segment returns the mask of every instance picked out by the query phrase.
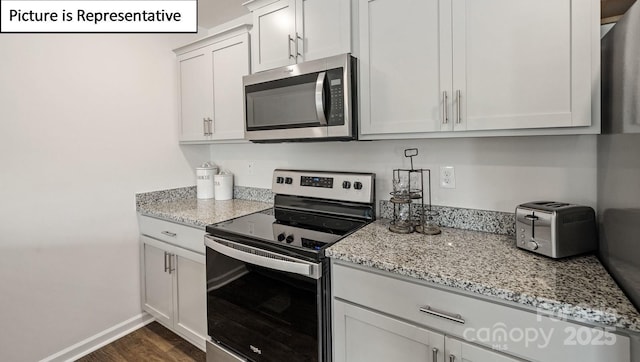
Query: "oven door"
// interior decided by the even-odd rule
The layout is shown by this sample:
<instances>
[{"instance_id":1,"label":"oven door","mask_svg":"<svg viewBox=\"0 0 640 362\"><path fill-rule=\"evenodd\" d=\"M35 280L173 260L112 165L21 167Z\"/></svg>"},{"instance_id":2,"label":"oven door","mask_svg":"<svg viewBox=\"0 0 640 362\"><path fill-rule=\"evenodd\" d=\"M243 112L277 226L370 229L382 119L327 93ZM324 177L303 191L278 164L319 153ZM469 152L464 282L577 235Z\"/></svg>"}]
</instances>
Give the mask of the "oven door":
<instances>
[{"instance_id":1,"label":"oven door","mask_svg":"<svg viewBox=\"0 0 640 362\"><path fill-rule=\"evenodd\" d=\"M323 289L322 265L299 260L207 235L205 239L207 274L207 319L208 333L213 341L251 361L316 361L324 359L323 340L327 335L327 327L322 321L328 319L327 306Z\"/></svg>"}]
</instances>

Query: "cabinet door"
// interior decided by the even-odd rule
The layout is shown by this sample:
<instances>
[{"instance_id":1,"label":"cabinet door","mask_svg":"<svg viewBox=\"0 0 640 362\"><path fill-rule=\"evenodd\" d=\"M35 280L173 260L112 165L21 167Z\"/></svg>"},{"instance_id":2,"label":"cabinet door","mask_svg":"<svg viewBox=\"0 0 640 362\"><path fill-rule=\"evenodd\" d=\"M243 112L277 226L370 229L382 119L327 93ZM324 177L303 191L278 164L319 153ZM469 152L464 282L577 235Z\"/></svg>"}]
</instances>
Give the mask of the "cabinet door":
<instances>
[{"instance_id":1,"label":"cabinet door","mask_svg":"<svg viewBox=\"0 0 640 362\"><path fill-rule=\"evenodd\" d=\"M173 284L172 277L168 272L169 254L150 239L142 236L142 246L144 274L143 287L143 306L145 310L166 325L171 325L173 318Z\"/></svg>"},{"instance_id":2,"label":"cabinet door","mask_svg":"<svg viewBox=\"0 0 640 362\"><path fill-rule=\"evenodd\" d=\"M244 139L244 99L242 76L249 74L249 45L248 34L243 34L215 44L211 52L211 64L213 76L213 120L212 131L214 140L225 140Z\"/></svg>"},{"instance_id":3,"label":"cabinet door","mask_svg":"<svg viewBox=\"0 0 640 362\"><path fill-rule=\"evenodd\" d=\"M334 360L338 362L413 361L444 362L444 336L399 320L350 304L334 299Z\"/></svg>"},{"instance_id":4,"label":"cabinet door","mask_svg":"<svg viewBox=\"0 0 640 362\"><path fill-rule=\"evenodd\" d=\"M351 0L296 0L296 29L298 48L302 56L297 58L298 62L312 60L351 52Z\"/></svg>"},{"instance_id":5,"label":"cabinet door","mask_svg":"<svg viewBox=\"0 0 640 362\"><path fill-rule=\"evenodd\" d=\"M206 279L205 256L198 254L179 248L175 248L173 258L175 264L173 273L175 280L175 294L174 292L175 309L174 328L182 335L186 337L204 350L207 333L206 300Z\"/></svg>"},{"instance_id":6,"label":"cabinet door","mask_svg":"<svg viewBox=\"0 0 640 362\"><path fill-rule=\"evenodd\" d=\"M521 360L493 351L486 349L449 337L445 337L445 347L446 345L445 355L446 361L457 362L517 362Z\"/></svg>"},{"instance_id":7,"label":"cabinet door","mask_svg":"<svg viewBox=\"0 0 640 362\"><path fill-rule=\"evenodd\" d=\"M256 72L296 63L295 50L295 0L282 0L253 11L254 28L253 31L252 47L253 71Z\"/></svg>"},{"instance_id":8,"label":"cabinet door","mask_svg":"<svg viewBox=\"0 0 640 362\"><path fill-rule=\"evenodd\" d=\"M454 103L456 130L518 129L526 128L586 126L591 125L591 6L596 6L589 0L524 0L520 1L502 0L453 0L453 73L455 94L460 94L460 99L456 96Z\"/></svg>"},{"instance_id":9,"label":"cabinet door","mask_svg":"<svg viewBox=\"0 0 640 362\"><path fill-rule=\"evenodd\" d=\"M451 0L360 0L359 6L360 18L361 134L370 134L430 132L451 129L450 110L444 98L451 100Z\"/></svg>"},{"instance_id":10,"label":"cabinet door","mask_svg":"<svg viewBox=\"0 0 640 362\"><path fill-rule=\"evenodd\" d=\"M212 85L210 61L210 48L202 48L202 49L182 55L178 57L179 77L181 136L181 141L201 141L211 139L211 137L205 134L205 118L211 118L213 114L212 103L213 96L212 91Z\"/></svg>"}]
</instances>

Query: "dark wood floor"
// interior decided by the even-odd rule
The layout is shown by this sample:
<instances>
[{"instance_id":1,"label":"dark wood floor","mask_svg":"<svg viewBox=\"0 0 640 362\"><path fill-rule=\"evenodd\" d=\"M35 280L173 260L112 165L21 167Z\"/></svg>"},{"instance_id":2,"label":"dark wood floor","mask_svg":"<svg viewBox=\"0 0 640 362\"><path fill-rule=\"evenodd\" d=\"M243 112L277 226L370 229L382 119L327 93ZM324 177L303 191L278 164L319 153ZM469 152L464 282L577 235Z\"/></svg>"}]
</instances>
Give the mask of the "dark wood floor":
<instances>
[{"instance_id":1,"label":"dark wood floor","mask_svg":"<svg viewBox=\"0 0 640 362\"><path fill-rule=\"evenodd\" d=\"M153 322L145 326L78 360L82 362L119 362L142 361L182 361L187 362L194 361L203 362L206 360L205 353L191 344L156 322Z\"/></svg>"}]
</instances>

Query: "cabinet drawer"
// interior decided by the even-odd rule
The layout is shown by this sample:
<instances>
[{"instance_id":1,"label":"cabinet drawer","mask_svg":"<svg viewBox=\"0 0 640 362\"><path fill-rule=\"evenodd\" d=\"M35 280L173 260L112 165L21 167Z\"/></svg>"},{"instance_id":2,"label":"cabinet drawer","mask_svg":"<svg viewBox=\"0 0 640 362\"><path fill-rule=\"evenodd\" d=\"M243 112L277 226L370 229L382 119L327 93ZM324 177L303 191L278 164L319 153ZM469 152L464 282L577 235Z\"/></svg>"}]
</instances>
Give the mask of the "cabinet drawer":
<instances>
[{"instance_id":1,"label":"cabinet drawer","mask_svg":"<svg viewBox=\"0 0 640 362\"><path fill-rule=\"evenodd\" d=\"M332 265L332 284L334 297L394 316L466 341L502 351L528 360L541 361L630 361L630 342L627 336L616 334L614 330L605 331L565 321L555 320L537 313L495 303L429 286L416 279L400 276L395 276L370 268L334 261ZM428 307L445 316L426 313L419 309ZM447 319L448 315L459 321Z\"/></svg>"},{"instance_id":2,"label":"cabinet drawer","mask_svg":"<svg viewBox=\"0 0 640 362\"><path fill-rule=\"evenodd\" d=\"M146 216L138 215L140 231L141 234L184 248L194 251L200 254L205 254L204 237L205 231L201 229L186 226Z\"/></svg>"}]
</instances>

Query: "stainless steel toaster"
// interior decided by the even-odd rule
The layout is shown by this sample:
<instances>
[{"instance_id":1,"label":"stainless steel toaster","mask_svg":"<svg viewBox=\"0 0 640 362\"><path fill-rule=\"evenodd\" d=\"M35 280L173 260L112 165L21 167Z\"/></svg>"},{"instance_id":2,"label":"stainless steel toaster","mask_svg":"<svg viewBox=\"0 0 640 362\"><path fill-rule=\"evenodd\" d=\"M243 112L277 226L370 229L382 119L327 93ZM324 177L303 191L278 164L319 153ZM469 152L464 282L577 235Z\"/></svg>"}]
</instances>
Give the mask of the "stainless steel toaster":
<instances>
[{"instance_id":1,"label":"stainless steel toaster","mask_svg":"<svg viewBox=\"0 0 640 362\"><path fill-rule=\"evenodd\" d=\"M551 201L537 201L519 205L516 209L516 245L520 248L553 258L561 258L593 251L597 249L597 239L594 210L589 207Z\"/></svg>"}]
</instances>

